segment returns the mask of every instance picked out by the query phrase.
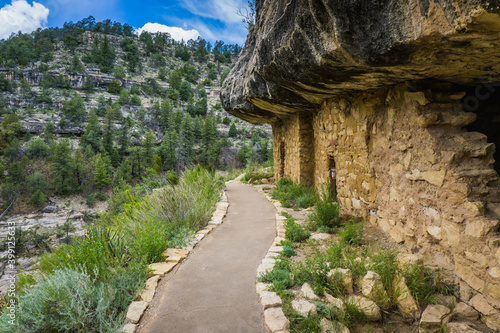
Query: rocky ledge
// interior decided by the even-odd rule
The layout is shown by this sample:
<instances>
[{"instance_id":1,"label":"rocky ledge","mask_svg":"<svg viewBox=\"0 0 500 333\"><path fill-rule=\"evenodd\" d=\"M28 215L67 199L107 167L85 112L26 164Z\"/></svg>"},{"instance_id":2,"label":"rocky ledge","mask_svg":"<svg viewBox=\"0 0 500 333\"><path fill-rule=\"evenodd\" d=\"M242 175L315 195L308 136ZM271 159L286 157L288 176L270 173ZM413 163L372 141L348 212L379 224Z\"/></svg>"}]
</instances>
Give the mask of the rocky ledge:
<instances>
[{"instance_id":1,"label":"rocky ledge","mask_svg":"<svg viewBox=\"0 0 500 333\"><path fill-rule=\"evenodd\" d=\"M366 0L349 1L319 0L304 1L282 0L256 0L256 24L250 32L239 60L225 81L221 94L224 108L234 115L252 122L273 122L292 113L317 109L324 99L337 95L389 86L404 82L425 80L471 86L484 81L500 81L500 0L442 0L438 1L426 0L397 1L391 0L372 1Z\"/></svg>"}]
</instances>

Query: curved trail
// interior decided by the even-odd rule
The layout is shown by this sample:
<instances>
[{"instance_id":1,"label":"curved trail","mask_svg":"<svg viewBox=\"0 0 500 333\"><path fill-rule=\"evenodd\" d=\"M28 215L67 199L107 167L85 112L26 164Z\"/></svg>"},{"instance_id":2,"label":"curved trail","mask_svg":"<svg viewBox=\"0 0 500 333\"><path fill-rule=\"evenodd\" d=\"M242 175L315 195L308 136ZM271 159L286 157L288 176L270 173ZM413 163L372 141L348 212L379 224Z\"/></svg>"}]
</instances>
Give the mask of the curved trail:
<instances>
[{"instance_id":1,"label":"curved trail","mask_svg":"<svg viewBox=\"0 0 500 333\"><path fill-rule=\"evenodd\" d=\"M223 224L215 229L202 240L184 262L162 279L155 296L137 331L141 333L218 333L226 332L239 333L266 333L262 317L263 315L254 286L257 268L275 238L275 207L252 187L233 182L228 185L226 191L229 203L228 211Z\"/></svg>"}]
</instances>

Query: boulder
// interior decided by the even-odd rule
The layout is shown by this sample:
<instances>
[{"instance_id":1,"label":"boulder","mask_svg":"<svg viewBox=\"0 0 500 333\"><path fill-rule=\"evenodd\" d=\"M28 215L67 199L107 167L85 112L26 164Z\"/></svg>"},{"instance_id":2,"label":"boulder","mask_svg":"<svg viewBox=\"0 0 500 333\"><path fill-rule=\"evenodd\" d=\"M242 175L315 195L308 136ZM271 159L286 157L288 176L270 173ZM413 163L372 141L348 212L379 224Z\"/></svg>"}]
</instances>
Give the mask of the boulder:
<instances>
[{"instance_id":1,"label":"boulder","mask_svg":"<svg viewBox=\"0 0 500 333\"><path fill-rule=\"evenodd\" d=\"M264 310L268 308L280 306L282 302L281 298L274 292L266 291L264 291L260 293L260 303Z\"/></svg>"},{"instance_id":2,"label":"boulder","mask_svg":"<svg viewBox=\"0 0 500 333\"><path fill-rule=\"evenodd\" d=\"M368 319L372 321L377 321L382 319L380 309L376 303L369 299L365 297L361 296L352 296L349 298L349 302L356 306L365 314Z\"/></svg>"},{"instance_id":3,"label":"boulder","mask_svg":"<svg viewBox=\"0 0 500 333\"><path fill-rule=\"evenodd\" d=\"M419 326L420 326L420 329L429 330L427 331L433 332L439 329L442 325L447 323L451 319L450 315L451 311L447 306L439 305L431 305L427 306L422 315Z\"/></svg>"},{"instance_id":4,"label":"boulder","mask_svg":"<svg viewBox=\"0 0 500 333\"><path fill-rule=\"evenodd\" d=\"M387 293L384 287L379 275L372 271L368 271L366 275L362 278L361 283L362 294L366 297L374 301L378 301L379 300L383 302L388 299Z\"/></svg>"},{"instance_id":5,"label":"boulder","mask_svg":"<svg viewBox=\"0 0 500 333\"><path fill-rule=\"evenodd\" d=\"M301 314L301 315L306 316L309 314L316 314L317 312L315 304L309 302L305 300L293 300L292 302L292 306L294 310Z\"/></svg>"},{"instance_id":6,"label":"boulder","mask_svg":"<svg viewBox=\"0 0 500 333\"><path fill-rule=\"evenodd\" d=\"M397 296L396 303L399 310L403 317L416 320L420 318L421 314L420 309L418 304L411 294L409 289L406 284L404 277L398 277L394 283L395 287L394 293L399 296Z\"/></svg>"},{"instance_id":7,"label":"boulder","mask_svg":"<svg viewBox=\"0 0 500 333\"><path fill-rule=\"evenodd\" d=\"M138 323L147 307L148 307L149 303L144 301L135 301L137 302L132 302L128 309L126 317L126 319L129 323L136 324Z\"/></svg>"},{"instance_id":8,"label":"boulder","mask_svg":"<svg viewBox=\"0 0 500 333\"><path fill-rule=\"evenodd\" d=\"M282 311L281 307L277 307L273 308L269 308L264 311L264 322L271 332L283 331L288 329L290 323Z\"/></svg>"},{"instance_id":9,"label":"boulder","mask_svg":"<svg viewBox=\"0 0 500 333\"><path fill-rule=\"evenodd\" d=\"M314 292L311 287L309 283L305 282L301 288L301 291L304 298L311 300L319 300L319 298Z\"/></svg>"},{"instance_id":10,"label":"boulder","mask_svg":"<svg viewBox=\"0 0 500 333\"><path fill-rule=\"evenodd\" d=\"M341 323L340 322L327 320L326 318L323 318L320 323L322 333L350 333L350 331L346 326Z\"/></svg>"},{"instance_id":11,"label":"boulder","mask_svg":"<svg viewBox=\"0 0 500 333\"><path fill-rule=\"evenodd\" d=\"M342 285L346 290L347 294L352 294L353 292L353 283L352 272L348 269L336 268L331 270L330 270L327 276L328 281L332 284L334 285L338 282L337 278L339 278Z\"/></svg>"},{"instance_id":12,"label":"boulder","mask_svg":"<svg viewBox=\"0 0 500 333\"><path fill-rule=\"evenodd\" d=\"M336 308L337 310L341 311L345 309L345 306L342 300L338 298L336 298L329 294L325 292L324 295L325 298L327 303L332 306Z\"/></svg>"}]
</instances>

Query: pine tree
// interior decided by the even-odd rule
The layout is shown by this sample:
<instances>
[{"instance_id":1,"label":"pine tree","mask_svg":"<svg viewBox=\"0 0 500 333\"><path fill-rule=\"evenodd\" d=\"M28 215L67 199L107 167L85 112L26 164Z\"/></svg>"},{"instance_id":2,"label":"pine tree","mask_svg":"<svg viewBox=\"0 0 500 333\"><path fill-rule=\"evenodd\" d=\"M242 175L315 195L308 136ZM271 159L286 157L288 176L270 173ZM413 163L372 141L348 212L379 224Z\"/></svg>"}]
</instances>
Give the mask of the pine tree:
<instances>
[{"instance_id":1,"label":"pine tree","mask_svg":"<svg viewBox=\"0 0 500 333\"><path fill-rule=\"evenodd\" d=\"M176 130L172 130L167 134L165 134L164 139L162 143L159 148L158 154L162 158L163 166L164 170L174 170L175 166L175 157L178 138Z\"/></svg>"},{"instance_id":2,"label":"pine tree","mask_svg":"<svg viewBox=\"0 0 500 333\"><path fill-rule=\"evenodd\" d=\"M118 151L121 157L123 157L129 146L129 131L131 127L132 123L130 116L127 116L122 127L120 131L120 134L118 138Z\"/></svg>"},{"instance_id":3,"label":"pine tree","mask_svg":"<svg viewBox=\"0 0 500 333\"><path fill-rule=\"evenodd\" d=\"M113 120L114 110L110 107L109 106L106 112L104 128L103 132L102 145L103 149L106 151L109 156L111 156L113 148L113 135L114 137L113 125L112 118Z\"/></svg>"},{"instance_id":4,"label":"pine tree","mask_svg":"<svg viewBox=\"0 0 500 333\"><path fill-rule=\"evenodd\" d=\"M154 135L150 130L146 135L144 145L144 156L145 164L147 168L152 166L153 162L154 150Z\"/></svg>"},{"instance_id":5,"label":"pine tree","mask_svg":"<svg viewBox=\"0 0 500 333\"><path fill-rule=\"evenodd\" d=\"M115 187L120 185L118 184L122 183L130 183L132 179L132 166L129 160L125 159L117 169L113 180L113 184Z\"/></svg>"},{"instance_id":6,"label":"pine tree","mask_svg":"<svg viewBox=\"0 0 500 333\"><path fill-rule=\"evenodd\" d=\"M105 187L109 185L111 183L111 179L109 171L110 167L109 157L105 156L107 155L98 154L95 166L94 177L94 183L96 187L100 189Z\"/></svg>"},{"instance_id":7,"label":"pine tree","mask_svg":"<svg viewBox=\"0 0 500 333\"><path fill-rule=\"evenodd\" d=\"M69 141L65 139L58 143L53 153L52 158L52 169L54 177L53 184L54 190L56 194L67 194L71 192L75 183L74 172L74 163L73 159L71 155L71 151Z\"/></svg>"},{"instance_id":8,"label":"pine tree","mask_svg":"<svg viewBox=\"0 0 500 333\"><path fill-rule=\"evenodd\" d=\"M193 134L195 141L197 141L201 140L202 136L203 128L203 118L200 116L196 116L198 117L194 118L193 127Z\"/></svg>"},{"instance_id":9,"label":"pine tree","mask_svg":"<svg viewBox=\"0 0 500 333\"><path fill-rule=\"evenodd\" d=\"M229 130L228 135L230 137L234 137L232 138L236 137L238 132L236 127L234 123L232 123Z\"/></svg>"},{"instance_id":10,"label":"pine tree","mask_svg":"<svg viewBox=\"0 0 500 333\"><path fill-rule=\"evenodd\" d=\"M93 152L96 153L100 150L101 144L101 130L97 116L94 110L92 110L89 116L87 125L83 134L80 140L80 143L82 147L90 146Z\"/></svg>"},{"instance_id":11,"label":"pine tree","mask_svg":"<svg viewBox=\"0 0 500 333\"><path fill-rule=\"evenodd\" d=\"M74 170L74 174L76 181L77 187L76 185L76 190L80 190L85 188L87 181L88 174L83 155L80 149L75 150L74 159L74 163L75 167Z\"/></svg>"},{"instance_id":12,"label":"pine tree","mask_svg":"<svg viewBox=\"0 0 500 333\"><path fill-rule=\"evenodd\" d=\"M171 129L173 120L173 109L170 103L167 99L163 100L163 101L161 105L160 124L160 125L164 132L165 132Z\"/></svg>"},{"instance_id":13,"label":"pine tree","mask_svg":"<svg viewBox=\"0 0 500 333\"><path fill-rule=\"evenodd\" d=\"M181 125L184 118L184 114L181 110L177 110L173 117L173 125L175 130L179 133Z\"/></svg>"},{"instance_id":14,"label":"pine tree","mask_svg":"<svg viewBox=\"0 0 500 333\"><path fill-rule=\"evenodd\" d=\"M208 165L213 165L211 166L217 167L219 163L219 158L222 151L221 148L217 127L213 117L207 116L204 124L202 136L202 146L203 150L202 157L202 162Z\"/></svg>"},{"instance_id":15,"label":"pine tree","mask_svg":"<svg viewBox=\"0 0 500 333\"><path fill-rule=\"evenodd\" d=\"M181 172L190 166L194 157L194 150L193 152L194 140L192 126L192 118L187 113L183 120L179 134L179 138L177 143L176 152L176 168L177 172Z\"/></svg>"},{"instance_id":16,"label":"pine tree","mask_svg":"<svg viewBox=\"0 0 500 333\"><path fill-rule=\"evenodd\" d=\"M76 123L80 123L84 121L86 115L84 102L82 98L79 94L75 92L70 100L64 101L62 112L65 117L72 122Z\"/></svg>"},{"instance_id":17,"label":"pine tree","mask_svg":"<svg viewBox=\"0 0 500 333\"><path fill-rule=\"evenodd\" d=\"M142 174L144 165L143 164L141 151L140 147L132 147L130 150L130 160L132 164L132 174L135 176L139 176Z\"/></svg>"}]
</instances>

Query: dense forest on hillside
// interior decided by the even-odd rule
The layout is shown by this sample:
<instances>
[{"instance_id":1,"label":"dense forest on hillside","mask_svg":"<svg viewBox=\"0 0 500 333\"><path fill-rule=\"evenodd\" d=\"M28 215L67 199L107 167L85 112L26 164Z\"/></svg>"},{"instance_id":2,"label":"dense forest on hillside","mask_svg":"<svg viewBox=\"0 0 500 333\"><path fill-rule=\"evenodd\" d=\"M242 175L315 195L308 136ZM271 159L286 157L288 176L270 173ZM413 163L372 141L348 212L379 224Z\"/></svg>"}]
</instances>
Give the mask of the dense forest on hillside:
<instances>
[{"instance_id":1,"label":"dense forest on hillside","mask_svg":"<svg viewBox=\"0 0 500 333\"><path fill-rule=\"evenodd\" d=\"M253 126L223 112L218 97L218 90L241 50L240 46L217 41L214 45L201 38L179 42L172 39L169 34L143 32L137 36L131 26L108 20L100 22L90 17L75 23L69 22L61 28L40 29L30 34L13 34L9 39L0 41L0 201L5 209L15 201L11 211L21 213L36 210L46 206L52 196L82 195L89 207L94 206L97 200L105 201L112 193L121 191L145 179L152 179L163 174L174 183L179 174L193 165L201 164L224 170L269 160L271 155L270 130L265 126Z\"/></svg>"}]
</instances>

